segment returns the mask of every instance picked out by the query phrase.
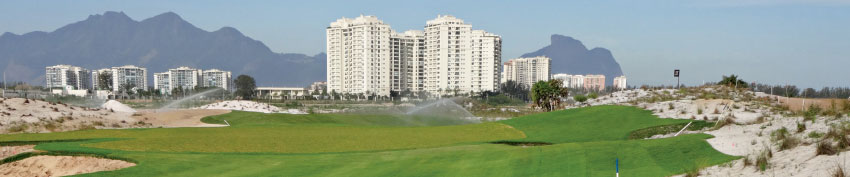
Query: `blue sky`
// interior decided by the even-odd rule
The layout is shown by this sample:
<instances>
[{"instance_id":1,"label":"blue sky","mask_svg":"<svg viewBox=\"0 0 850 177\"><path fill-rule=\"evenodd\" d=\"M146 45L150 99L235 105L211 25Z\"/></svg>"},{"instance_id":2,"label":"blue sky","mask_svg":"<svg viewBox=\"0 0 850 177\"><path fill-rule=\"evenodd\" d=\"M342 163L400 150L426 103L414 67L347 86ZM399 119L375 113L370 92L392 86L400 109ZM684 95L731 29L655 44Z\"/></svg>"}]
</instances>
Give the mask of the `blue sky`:
<instances>
[{"instance_id":1,"label":"blue sky","mask_svg":"<svg viewBox=\"0 0 850 177\"><path fill-rule=\"evenodd\" d=\"M112 11L122 11L134 19L141 20L168 11L173 11L200 28L211 31L226 26L235 27L248 36L263 42L276 52L314 54L325 51L325 28L331 22L341 17L352 17L360 15L375 15L398 31L423 28L426 20L435 18L439 14L450 14L463 19L475 29L482 29L501 35L504 42L503 52L505 60L539 49L548 44L550 34L568 35L582 41L588 48L599 47L610 49L629 78L630 85L649 84L675 84L675 79L671 77L673 68L682 69L682 82L689 85L718 80L721 75L737 74L747 81L778 84L790 83L806 87L839 86L850 86L850 0L703 0L615 1L605 0L583 1L466 1L458 2L441 0L429 1L243 1L129 1L29 1L9 0L0 2L0 32L26 33L32 31L52 31L64 25L85 19L89 15Z\"/></svg>"}]
</instances>

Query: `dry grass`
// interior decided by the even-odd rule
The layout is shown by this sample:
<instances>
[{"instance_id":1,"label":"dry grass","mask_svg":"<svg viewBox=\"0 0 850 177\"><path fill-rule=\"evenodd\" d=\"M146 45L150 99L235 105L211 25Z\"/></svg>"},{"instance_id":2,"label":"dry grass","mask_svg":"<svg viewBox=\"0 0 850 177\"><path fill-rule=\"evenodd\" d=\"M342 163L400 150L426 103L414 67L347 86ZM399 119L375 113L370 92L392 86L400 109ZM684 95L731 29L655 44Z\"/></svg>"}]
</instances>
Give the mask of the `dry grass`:
<instances>
[{"instance_id":1,"label":"dry grass","mask_svg":"<svg viewBox=\"0 0 850 177\"><path fill-rule=\"evenodd\" d=\"M846 176L844 172L843 167L839 165L838 166L837 164L836 169L834 169L831 176L834 177L844 177Z\"/></svg>"},{"instance_id":2,"label":"dry grass","mask_svg":"<svg viewBox=\"0 0 850 177\"><path fill-rule=\"evenodd\" d=\"M816 155L833 155L837 153L838 151L835 146L831 145L833 144L827 141L819 141L816 147Z\"/></svg>"}]
</instances>

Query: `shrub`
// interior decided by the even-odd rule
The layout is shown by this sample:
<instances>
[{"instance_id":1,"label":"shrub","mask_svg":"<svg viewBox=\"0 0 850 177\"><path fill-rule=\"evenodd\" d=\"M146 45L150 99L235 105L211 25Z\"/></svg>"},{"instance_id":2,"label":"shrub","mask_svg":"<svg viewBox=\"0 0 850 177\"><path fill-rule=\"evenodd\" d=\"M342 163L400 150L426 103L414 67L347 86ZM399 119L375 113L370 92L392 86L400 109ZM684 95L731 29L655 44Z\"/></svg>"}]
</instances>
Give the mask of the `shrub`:
<instances>
[{"instance_id":1,"label":"shrub","mask_svg":"<svg viewBox=\"0 0 850 177\"><path fill-rule=\"evenodd\" d=\"M714 129L719 129L725 126L730 125L735 123L733 119L728 117L717 122L713 128Z\"/></svg>"},{"instance_id":2,"label":"shrub","mask_svg":"<svg viewBox=\"0 0 850 177\"><path fill-rule=\"evenodd\" d=\"M756 168L757 166L760 171L765 171L769 166L769 160L772 156L772 153L770 149L769 148L765 148L765 150L757 157L756 162Z\"/></svg>"},{"instance_id":3,"label":"shrub","mask_svg":"<svg viewBox=\"0 0 850 177\"><path fill-rule=\"evenodd\" d=\"M801 133L806 130L806 124L801 122L797 122L797 128L796 132L799 133Z\"/></svg>"},{"instance_id":4,"label":"shrub","mask_svg":"<svg viewBox=\"0 0 850 177\"><path fill-rule=\"evenodd\" d=\"M835 146L834 146L830 143L827 141L821 141L817 143L816 150L816 156L819 155L833 155L837 153L838 151Z\"/></svg>"},{"instance_id":5,"label":"shrub","mask_svg":"<svg viewBox=\"0 0 850 177\"><path fill-rule=\"evenodd\" d=\"M720 111L716 108L715 107L713 114L720 114Z\"/></svg>"},{"instance_id":6,"label":"shrub","mask_svg":"<svg viewBox=\"0 0 850 177\"><path fill-rule=\"evenodd\" d=\"M697 110L697 114L701 114L699 115L703 114L703 109L702 108L698 108Z\"/></svg>"},{"instance_id":7,"label":"shrub","mask_svg":"<svg viewBox=\"0 0 850 177\"><path fill-rule=\"evenodd\" d=\"M845 177L845 174L842 167L841 166L837 166L835 170L833 171L832 176L833 177Z\"/></svg>"},{"instance_id":8,"label":"shrub","mask_svg":"<svg viewBox=\"0 0 850 177\"><path fill-rule=\"evenodd\" d=\"M595 99L598 98L598 94L594 92L595 93L591 93L587 94L587 97L591 99Z\"/></svg>"},{"instance_id":9,"label":"shrub","mask_svg":"<svg viewBox=\"0 0 850 177\"><path fill-rule=\"evenodd\" d=\"M582 103L586 101L587 101L588 98L586 96L582 95L576 95L572 98L576 101Z\"/></svg>"},{"instance_id":10,"label":"shrub","mask_svg":"<svg viewBox=\"0 0 850 177\"><path fill-rule=\"evenodd\" d=\"M784 150L791 149L799 145L801 141L800 140L799 138L792 136L788 136L790 137L786 137L780 144L779 149L780 151Z\"/></svg>"},{"instance_id":11,"label":"shrub","mask_svg":"<svg viewBox=\"0 0 850 177\"><path fill-rule=\"evenodd\" d=\"M668 103L668 108L669 110L673 110L675 108L673 103L671 102L672 103Z\"/></svg>"},{"instance_id":12,"label":"shrub","mask_svg":"<svg viewBox=\"0 0 850 177\"><path fill-rule=\"evenodd\" d=\"M807 135L810 139L811 138L815 139L823 137L823 134L815 131L813 131L811 132Z\"/></svg>"},{"instance_id":13,"label":"shrub","mask_svg":"<svg viewBox=\"0 0 850 177\"><path fill-rule=\"evenodd\" d=\"M788 131L786 127L781 127L781 128L776 130L772 132L771 133L771 139L775 141L781 141L787 138L789 135Z\"/></svg>"}]
</instances>

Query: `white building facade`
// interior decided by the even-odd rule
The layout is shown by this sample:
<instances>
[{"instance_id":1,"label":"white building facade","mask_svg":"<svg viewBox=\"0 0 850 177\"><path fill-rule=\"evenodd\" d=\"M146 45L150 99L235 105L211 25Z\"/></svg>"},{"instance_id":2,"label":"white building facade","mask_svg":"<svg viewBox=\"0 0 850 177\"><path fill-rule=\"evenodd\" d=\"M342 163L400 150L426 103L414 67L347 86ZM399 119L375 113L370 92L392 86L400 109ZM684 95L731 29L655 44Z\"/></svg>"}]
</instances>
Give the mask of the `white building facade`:
<instances>
[{"instance_id":1,"label":"white building facade","mask_svg":"<svg viewBox=\"0 0 850 177\"><path fill-rule=\"evenodd\" d=\"M123 88L128 87L131 89L136 90L147 89L147 78L146 76L147 72L146 68L129 65L124 65L126 66L113 67L109 70L112 76L112 91L118 91Z\"/></svg>"},{"instance_id":2,"label":"white building facade","mask_svg":"<svg viewBox=\"0 0 850 177\"><path fill-rule=\"evenodd\" d=\"M154 73L153 77L154 81L154 89L155 91L159 91L159 93L164 94L170 93L171 89L172 91L170 77L170 72L162 72L160 73Z\"/></svg>"},{"instance_id":3,"label":"white building facade","mask_svg":"<svg viewBox=\"0 0 850 177\"><path fill-rule=\"evenodd\" d=\"M439 16L435 19L427 21L424 31L414 30L396 33L387 24L373 16L361 16L353 19L343 18L331 23L327 30L327 78L328 90L340 93L374 93L378 95L389 95L389 91L427 91L433 94L466 93L496 90L501 79L501 37L482 30L472 30L471 26L452 16Z\"/></svg>"},{"instance_id":4,"label":"white building facade","mask_svg":"<svg viewBox=\"0 0 850 177\"><path fill-rule=\"evenodd\" d=\"M390 71L391 67L390 46L390 38L392 31L389 25L385 24L374 16L361 16L353 19L343 18L331 23L326 30L327 42L327 80L329 90L339 93L358 93L382 95L389 95L391 87Z\"/></svg>"},{"instance_id":5,"label":"white building facade","mask_svg":"<svg viewBox=\"0 0 850 177\"><path fill-rule=\"evenodd\" d=\"M233 87L232 73L229 71L225 71L217 69L212 69L208 70L204 70L201 75L202 83L202 87L218 87L228 91L232 90L234 86Z\"/></svg>"},{"instance_id":6,"label":"white building facade","mask_svg":"<svg viewBox=\"0 0 850 177\"><path fill-rule=\"evenodd\" d=\"M67 65L56 65L45 67L46 71L45 75L47 88L60 88L66 90L87 90L92 88L92 76L90 71L84 68L75 66Z\"/></svg>"},{"instance_id":7,"label":"white building facade","mask_svg":"<svg viewBox=\"0 0 850 177\"><path fill-rule=\"evenodd\" d=\"M551 63L550 65L551 59L542 55L537 57L523 58L518 58L510 60L504 64L502 82L507 82L508 80L512 80L529 88L535 83L539 81L547 81L550 79Z\"/></svg>"},{"instance_id":8,"label":"white building facade","mask_svg":"<svg viewBox=\"0 0 850 177\"><path fill-rule=\"evenodd\" d=\"M628 88L627 87L627 78L624 76L618 76L613 79L613 87L616 89L620 89L620 90Z\"/></svg>"}]
</instances>

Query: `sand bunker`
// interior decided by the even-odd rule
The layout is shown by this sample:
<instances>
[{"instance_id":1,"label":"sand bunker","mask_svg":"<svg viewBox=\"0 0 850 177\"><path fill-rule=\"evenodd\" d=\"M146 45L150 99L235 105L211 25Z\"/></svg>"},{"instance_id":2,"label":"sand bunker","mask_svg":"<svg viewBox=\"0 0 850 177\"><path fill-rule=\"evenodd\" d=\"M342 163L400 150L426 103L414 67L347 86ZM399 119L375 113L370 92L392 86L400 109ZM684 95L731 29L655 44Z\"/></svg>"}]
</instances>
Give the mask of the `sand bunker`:
<instances>
[{"instance_id":1,"label":"sand bunker","mask_svg":"<svg viewBox=\"0 0 850 177\"><path fill-rule=\"evenodd\" d=\"M199 121L204 117L225 114L231 112L230 110L199 109L193 109L189 110L174 110L162 112L139 112L139 114L132 117L145 122L150 123L154 126L160 127L219 127L227 125L215 124L209 124Z\"/></svg>"},{"instance_id":2,"label":"sand bunker","mask_svg":"<svg viewBox=\"0 0 850 177\"><path fill-rule=\"evenodd\" d=\"M275 106L264 103L260 103L252 101L238 100L229 100L210 104L199 107L198 109L208 109L229 110L246 111L250 112L273 113L277 113L300 114L306 114L306 113L297 109L291 109L285 110Z\"/></svg>"},{"instance_id":3,"label":"sand bunker","mask_svg":"<svg viewBox=\"0 0 850 177\"><path fill-rule=\"evenodd\" d=\"M101 108L108 109L118 112L125 112L134 113L137 111L122 103L115 100L110 100L101 105Z\"/></svg>"},{"instance_id":4,"label":"sand bunker","mask_svg":"<svg viewBox=\"0 0 850 177\"><path fill-rule=\"evenodd\" d=\"M103 171L110 171L135 166L135 164L119 160L105 159L92 157L78 156L35 156L29 158L1 165L0 166L0 176L26 176L31 177L64 176Z\"/></svg>"}]
</instances>

